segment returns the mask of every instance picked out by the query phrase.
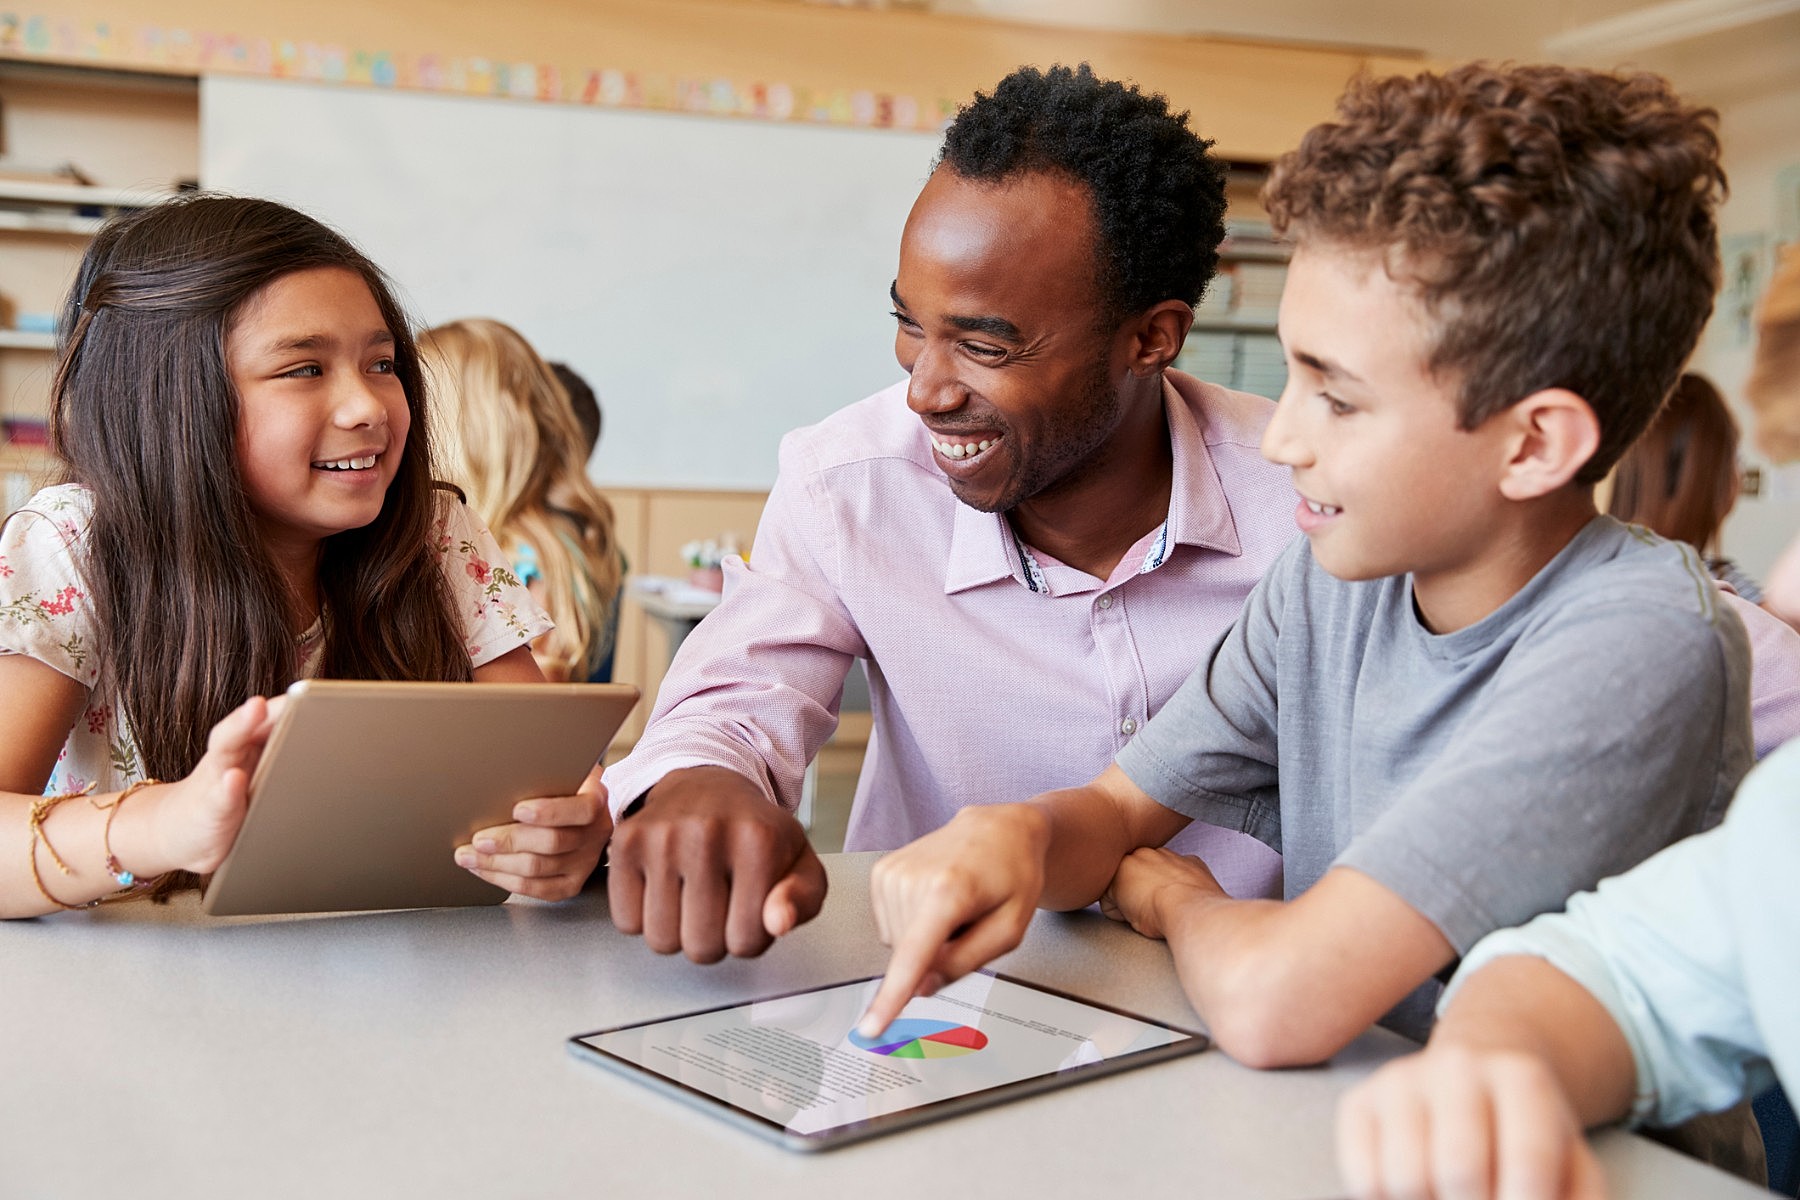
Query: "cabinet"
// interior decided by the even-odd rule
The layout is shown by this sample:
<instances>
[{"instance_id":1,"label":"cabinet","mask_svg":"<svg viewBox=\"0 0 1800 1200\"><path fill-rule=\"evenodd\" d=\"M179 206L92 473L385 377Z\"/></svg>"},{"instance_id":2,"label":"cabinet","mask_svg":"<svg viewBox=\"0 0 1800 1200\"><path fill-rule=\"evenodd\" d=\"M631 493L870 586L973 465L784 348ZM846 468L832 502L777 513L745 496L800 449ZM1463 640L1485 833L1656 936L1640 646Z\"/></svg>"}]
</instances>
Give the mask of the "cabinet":
<instances>
[{"instance_id":1,"label":"cabinet","mask_svg":"<svg viewBox=\"0 0 1800 1200\"><path fill-rule=\"evenodd\" d=\"M88 240L110 214L162 200L198 172L198 88L194 80L8 62L0 65L0 514L11 511L34 491L50 461L43 440L54 357L53 323Z\"/></svg>"}]
</instances>

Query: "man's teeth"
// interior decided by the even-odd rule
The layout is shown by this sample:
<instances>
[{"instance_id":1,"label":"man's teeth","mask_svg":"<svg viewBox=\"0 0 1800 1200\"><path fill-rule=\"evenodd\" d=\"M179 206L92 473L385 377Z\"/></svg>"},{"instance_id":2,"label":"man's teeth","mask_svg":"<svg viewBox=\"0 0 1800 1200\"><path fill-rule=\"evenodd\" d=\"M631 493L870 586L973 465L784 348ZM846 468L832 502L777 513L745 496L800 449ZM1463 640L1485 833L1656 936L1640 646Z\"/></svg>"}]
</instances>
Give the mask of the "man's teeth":
<instances>
[{"instance_id":1,"label":"man's teeth","mask_svg":"<svg viewBox=\"0 0 1800 1200\"><path fill-rule=\"evenodd\" d=\"M1340 508L1313 501L1309 499L1304 501L1308 509L1316 515L1329 516L1334 516L1341 512Z\"/></svg>"},{"instance_id":2,"label":"man's teeth","mask_svg":"<svg viewBox=\"0 0 1800 1200\"><path fill-rule=\"evenodd\" d=\"M972 443L952 443L934 440L934 445L939 452L950 458L959 459L973 457L989 449L997 439L990 439Z\"/></svg>"},{"instance_id":3,"label":"man's teeth","mask_svg":"<svg viewBox=\"0 0 1800 1200\"><path fill-rule=\"evenodd\" d=\"M313 465L322 469L333 470L360 470L372 468L376 460L376 454L358 457L315 463Z\"/></svg>"}]
</instances>

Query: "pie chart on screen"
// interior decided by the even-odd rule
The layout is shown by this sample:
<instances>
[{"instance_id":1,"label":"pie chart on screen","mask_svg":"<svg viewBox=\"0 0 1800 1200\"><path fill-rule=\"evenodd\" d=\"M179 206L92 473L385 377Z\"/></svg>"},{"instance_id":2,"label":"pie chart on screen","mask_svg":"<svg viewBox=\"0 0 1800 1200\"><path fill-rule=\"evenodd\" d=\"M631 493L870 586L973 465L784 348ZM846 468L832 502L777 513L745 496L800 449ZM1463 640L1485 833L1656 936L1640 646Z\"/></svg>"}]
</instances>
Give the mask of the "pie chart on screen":
<instances>
[{"instance_id":1,"label":"pie chart on screen","mask_svg":"<svg viewBox=\"0 0 1800 1200\"><path fill-rule=\"evenodd\" d=\"M854 1032L848 1035L852 1044L871 1053L897 1058L926 1059L954 1058L977 1052L988 1044L987 1035L972 1027L945 1021L922 1019L901 1019L892 1023L889 1028L876 1038L866 1038Z\"/></svg>"}]
</instances>

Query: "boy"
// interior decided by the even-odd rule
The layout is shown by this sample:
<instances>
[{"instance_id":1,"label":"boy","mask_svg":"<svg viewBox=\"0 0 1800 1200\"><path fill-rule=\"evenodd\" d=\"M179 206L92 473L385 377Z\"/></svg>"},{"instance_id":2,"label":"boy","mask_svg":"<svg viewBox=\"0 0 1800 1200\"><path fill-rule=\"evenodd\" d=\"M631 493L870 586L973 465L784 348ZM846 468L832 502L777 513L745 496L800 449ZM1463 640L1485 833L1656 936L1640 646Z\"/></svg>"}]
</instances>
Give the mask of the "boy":
<instances>
[{"instance_id":1,"label":"boy","mask_svg":"<svg viewBox=\"0 0 1800 1200\"><path fill-rule=\"evenodd\" d=\"M1751 760L1745 633L1691 550L1597 515L1591 491L1667 396L1709 313L1718 270L1713 208L1723 190L1713 112L1685 107L1661 80L1555 68L1472 66L1440 75L1361 81L1274 171L1265 195L1274 222L1296 246L1279 320L1291 374L1262 448L1293 471L1303 531L1182 689L1090 785L971 811L877 865L872 901L893 961L862 1027L879 1030L915 995L1016 945L1036 904L1065 910L1103 901L1142 933L1168 939L1191 1002L1225 1051L1255 1067L1325 1060L1378 1019L1421 1037L1438 991L1433 977L1491 930L1561 906L1569 895L1716 821ZM1231 900L1200 861L1152 850L1193 819L1248 831L1284 853L1286 901Z\"/></svg>"}]
</instances>

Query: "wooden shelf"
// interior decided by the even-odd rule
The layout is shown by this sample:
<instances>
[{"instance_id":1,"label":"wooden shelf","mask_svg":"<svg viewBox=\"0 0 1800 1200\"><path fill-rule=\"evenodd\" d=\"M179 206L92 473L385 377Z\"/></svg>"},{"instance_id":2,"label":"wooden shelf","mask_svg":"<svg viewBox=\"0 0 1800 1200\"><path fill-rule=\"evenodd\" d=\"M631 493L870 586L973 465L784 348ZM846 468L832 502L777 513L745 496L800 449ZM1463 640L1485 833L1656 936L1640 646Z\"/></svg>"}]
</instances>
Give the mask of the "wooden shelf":
<instances>
[{"instance_id":1,"label":"wooden shelf","mask_svg":"<svg viewBox=\"0 0 1800 1200\"><path fill-rule=\"evenodd\" d=\"M0 349L13 349L52 352L56 349L56 339L53 333L0 329Z\"/></svg>"},{"instance_id":2,"label":"wooden shelf","mask_svg":"<svg viewBox=\"0 0 1800 1200\"><path fill-rule=\"evenodd\" d=\"M1273 316L1261 317L1250 317L1229 314L1221 316L1198 315L1191 328L1195 332L1276 333L1277 323Z\"/></svg>"},{"instance_id":3,"label":"wooden shelf","mask_svg":"<svg viewBox=\"0 0 1800 1200\"><path fill-rule=\"evenodd\" d=\"M59 183L0 179L0 202L48 205L65 205L106 209L128 209L149 207L171 197L174 192L147 188L111 188Z\"/></svg>"},{"instance_id":4,"label":"wooden shelf","mask_svg":"<svg viewBox=\"0 0 1800 1200\"><path fill-rule=\"evenodd\" d=\"M0 209L0 231L88 237L97 232L104 223L105 218L61 213L56 211L34 210L25 211Z\"/></svg>"}]
</instances>

